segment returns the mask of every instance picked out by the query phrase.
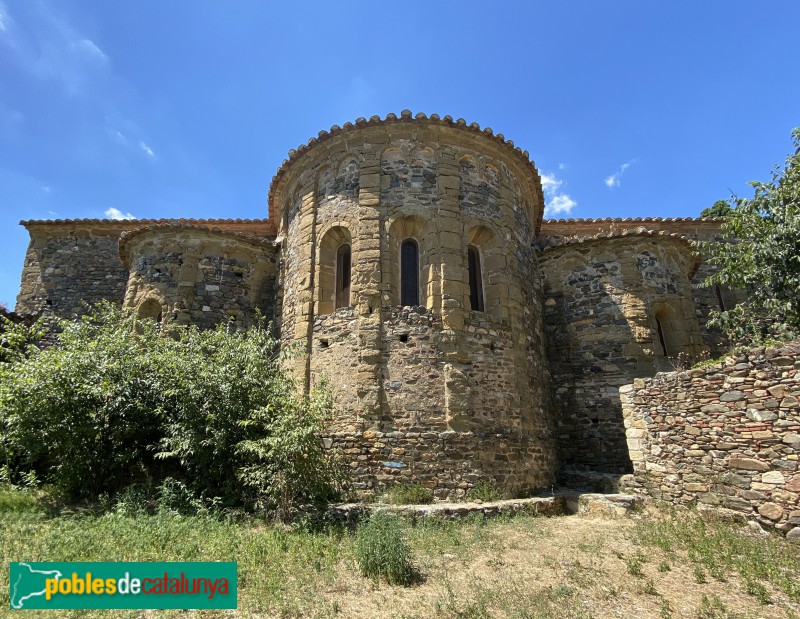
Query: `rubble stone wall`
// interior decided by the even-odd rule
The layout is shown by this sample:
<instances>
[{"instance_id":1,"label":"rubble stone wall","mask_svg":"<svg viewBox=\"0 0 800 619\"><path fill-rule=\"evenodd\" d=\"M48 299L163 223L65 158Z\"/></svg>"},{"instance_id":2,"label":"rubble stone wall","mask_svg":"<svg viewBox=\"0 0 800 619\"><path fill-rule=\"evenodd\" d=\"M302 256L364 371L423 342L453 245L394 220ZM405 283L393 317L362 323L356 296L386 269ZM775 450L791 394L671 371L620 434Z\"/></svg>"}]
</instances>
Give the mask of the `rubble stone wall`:
<instances>
[{"instance_id":1,"label":"rubble stone wall","mask_svg":"<svg viewBox=\"0 0 800 619\"><path fill-rule=\"evenodd\" d=\"M88 304L106 300L122 305L128 274L120 259L118 251L118 231L113 231L109 234L83 234L79 232L73 235L44 236L32 235L24 263L21 287L17 300L16 311L23 314L44 312L66 317L84 314Z\"/></svg>"},{"instance_id":2,"label":"rubble stone wall","mask_svg":"<svg viewBox=\"0 0 800 619\"><path fill-rule=\"evenodd\" d=\"M268 320L272 320L275 301L275 282L277 270L276 250L271 241L241 234L188 226L147 227L124 236L122 250L130 270L124 305L144 316L182 324L192 324L202 328L210 328L222 322L231 321L241 329L253 324L259 311Z\"/></svg>"},{"instance_id":3,"label":"rubble stone wall","mask_svg":"<svg viewBox=\"0 0 800 619\"><path fill-rule=\"evenodd\" d=\"M759 348L732 355L715 365L639 379L619 389L634 474L625 487L660 500L682 505L695 503L734 510L761 523L800 538L800 367L800 341L773 348Z\"/></svg>"},{"instance_id":4,"label":"rubble stone wall","mask_svg":"<svg viewBox=\"0 0 800 619\"><path fill-rule=\"evenodd\" d=\"M567 244L544 249L540 257L545 277L545 319L560 456L565 467L608 472L630 471L618 389L635 377L652 376L659 370L670 368L668 357L682 354L697 357L704 348L695 313L689 277L695 265L690 246L680 238L642 233L632 233L628 235ZM665 338L666 354L660 338Z\"/></svg>"}]
</instances>

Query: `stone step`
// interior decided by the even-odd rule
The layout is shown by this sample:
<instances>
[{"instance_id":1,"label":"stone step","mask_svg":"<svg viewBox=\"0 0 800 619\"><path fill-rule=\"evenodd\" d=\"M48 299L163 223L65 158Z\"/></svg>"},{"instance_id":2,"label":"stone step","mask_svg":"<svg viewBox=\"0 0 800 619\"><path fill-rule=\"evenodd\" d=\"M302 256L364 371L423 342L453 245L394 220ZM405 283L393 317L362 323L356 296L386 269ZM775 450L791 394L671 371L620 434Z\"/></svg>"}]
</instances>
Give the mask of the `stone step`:
<instances>
[{"instance_id":1,"label":"stone step","mask_svg":"<svg viewBox=\"0 0 800 619\"><path fill-rule=\"evenodd\" d=\"M330 514L336 521L354 524L366 516L379 511L394 513L409 519L413 522L428 518L436 518L446 520L453 520L476 514L480 514L489 518L507 514L550 516L556 516L574 514L603 514L624 515L641 507L643 499L635 495L618 494L585 493L569 490L563 490L549 496L504 500L488 502L445 502L417 505L395 505L380 503L351 503L334 505L329 508Z\"/></svg>"}]
</instances>

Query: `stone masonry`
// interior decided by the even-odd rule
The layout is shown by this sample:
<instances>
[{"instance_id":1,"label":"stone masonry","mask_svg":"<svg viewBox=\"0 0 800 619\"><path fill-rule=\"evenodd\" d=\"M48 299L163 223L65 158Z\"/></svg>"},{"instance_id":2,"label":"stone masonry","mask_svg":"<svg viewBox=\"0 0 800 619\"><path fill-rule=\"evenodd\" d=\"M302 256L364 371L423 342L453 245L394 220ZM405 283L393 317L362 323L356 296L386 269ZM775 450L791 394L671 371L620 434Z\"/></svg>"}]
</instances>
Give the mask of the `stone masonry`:
<instances>
[{"instance_id":1,"label":"stone masonry","mask_svg":"<svg viewBox=\"0 0 800 619\"><path fill-rule=\"evenodd\" d=\"M800 471L798 467L800 440L800 341L778 347L755 349L731 355L715 365L639 379L620 388L625 428L634 473L625 484L627 488L673 504L699 504L732 510L800 540Z\"/></svg>"},{"instance_id":2,"label":"stone masonry","mask_svg":"<svg viewBox=\"0 0 800 619\"><path fill-rule=\"evenodd\" d=\"M670 367L672 357L716 353L724 343L705 326L710 309L736 302L731 292L699 287L708 272L689 240L719 238L719 221L686 219L543 220L544 202L540 177L528 154L492 130L449 117L405 112L334 126L291 152L276 173L269 190L269 220L70 220L22 222L31 235L16 310L23 314L81 315L91 303L109 299L144 317L207 328L226 320L247 328L259 313L271 320L283 343L302 351L292 366L300 388L309 389L326 377L334 389L336 413L324 441L344 453L357 489L373 494L398 481L416 481L432 488L437 498L461 498L478 481L494 482L515 496L553 486L560 468L625 473L636 464L627 451L619 387Z\"/></svg>"}]
</instances>

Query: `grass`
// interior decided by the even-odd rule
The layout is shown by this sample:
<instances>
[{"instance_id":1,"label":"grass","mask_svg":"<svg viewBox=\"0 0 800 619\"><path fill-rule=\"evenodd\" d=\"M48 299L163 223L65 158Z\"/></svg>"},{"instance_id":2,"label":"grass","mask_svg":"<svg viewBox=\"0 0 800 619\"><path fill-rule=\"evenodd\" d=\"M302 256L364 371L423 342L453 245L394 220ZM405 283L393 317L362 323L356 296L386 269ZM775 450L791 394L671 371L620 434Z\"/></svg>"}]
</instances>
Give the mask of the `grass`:
<instances>
[{"instance_id":1,"label":"grass","mask_svg":"<svg viewBox=\"0 0 800 619\"><path fill-rule=\"evenodd\" d=\"M519 619L643 617L742 618L800 616L800 604L795 587L800 577L800 549L778 537L755 537L736 525L706 520L689 512L661 515L648 512L631 518L589 516L469 518L460 521L420 520L416 526L402 525L401 532L412 562L425 579L408 588L360 574L357 533L334 528L319 532L292 530L258 520L230 521L209 516L77 513L56 513L34 493L0 490L0 562L24 560L236 560L239 567L239 608L236 612L201 611L56 611L36 614L42 617L130 618L179 617L294 618ZM0 571L0 617L8 607L8 570ZM695 567L704 570L706 582L696 582Z\"/></svg>"},{"instance_id":2,"label":"grass","mask_svg":"<svg viewBox=\"0 0 800 619\"><path fill-rule=\"evenodd\" d=\"M411 550L406 541L405 524L398 516L384 512L378 512L360 525L356 533L355 546L355 555L362 575L370 577L376 580L383 578L390 584L409 586L421 580L421 576L413 562Z\"/></svg>"},{"instance_id":3,"label":"grass","mask_svg":"<svg viewBox=\"0 0 800 619\"><path fill-rule=\"evenodd\" d=\"M738 527L727 522L689 512L677 517L642 521L636 531L638 541L644 545L660 549L667 558L673 558L680 554L688 559L698 585L707 582L709 575L714 581L725 582L735 577L742 583L742 589L765 604L769 599L769 591L780 591L793 603L800 603L800 550L777 536L762 538L746 534Z\"/></svg>"},{"instance_id":4,"label":"grass","mask_svg":"<svg viewBox=\"0 0 800 619\"><path fill-rule=\"evenodd\" d=\"M431 504L433 500L433 492L430 488L417 484L398 483L390 488L385 494L386 501L391 504L400 505Z\"/></svg>"},{"instance_id":5,"label":"grass","mask_svg":"<svg viewBox=\"0 0 800 619\"><path fill-rule=\"evenodd\" d=\"M478 482L468 491L467 496L469 500L479 500L485 502L490 502L502 500L506 498L505 492L493 482L485 480L482 480Z\"/></svg>"}]
</instances>

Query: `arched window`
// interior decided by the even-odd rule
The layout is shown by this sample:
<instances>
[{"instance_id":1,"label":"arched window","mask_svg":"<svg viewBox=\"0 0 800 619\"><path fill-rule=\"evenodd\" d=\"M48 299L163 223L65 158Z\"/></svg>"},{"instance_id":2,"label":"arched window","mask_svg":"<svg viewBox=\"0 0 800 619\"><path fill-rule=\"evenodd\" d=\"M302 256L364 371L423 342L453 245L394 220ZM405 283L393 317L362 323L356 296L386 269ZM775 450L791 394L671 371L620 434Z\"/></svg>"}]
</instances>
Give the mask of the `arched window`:
<instances>
[{"instance_id":1,"label":"arched window","mask_svg":"<svg viewBox=\"0 0 800 619\"><path fill-rule=\"evenodd\" d=\"M322 315L330 314L340 308L351 306L352 256L353 249L349 230L342 226L333 226L323 234L320 243L316 271L316 300L315 315Z\"/></svg>"},{"instance_id":2,"label":"arched window","mask_svg":"<svg viewBox=\"0 0 800 619\"><path fill-rule=\"evenodd\" d=\"M414 306L419 305L419 253L418 246L415 240L411 239L405 239L401 245L401 254L400 275L401 283L400 287L401 295L401 306Z\"/></svg>"},{"instance_id":3,"label":"arched window","mask_svg":"<svg viewBox=\"0 0 800 619\"><path fill-rule=\"evenodd\" d=\"M680 353L690 352L689 342L686 330L687 328L684 321L680 320L674 308L665 305L658 308L654 315L655 326L659 344L664 357L671 358L677 358Z\"/></svg>"},{"instance_id":4,"label":"arched window","mask_svg":"<svg viewBox=\"0 0 800 619\"><path fill-rule=\"evenodd\" d=\"M351 248L349 244L344 244L339 247L337 251L336 262L336 294L335 305L336 309L350 306L351 264Z\"/></svg>"},{"instance_id":5,"label":"arched window","mask_svg":"<svg viewBox=\"0 0 800 619\"><path fill-rule=\"evenodd\" d=\"M481 267L480 254L477 248L470 245L468 248L468 264L469 278L470 300L471 310L482 312L484 311L484 300Z\"/></svg>"}]
</instances>

